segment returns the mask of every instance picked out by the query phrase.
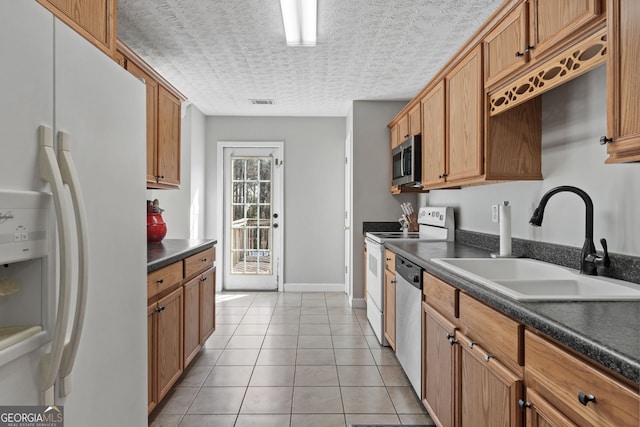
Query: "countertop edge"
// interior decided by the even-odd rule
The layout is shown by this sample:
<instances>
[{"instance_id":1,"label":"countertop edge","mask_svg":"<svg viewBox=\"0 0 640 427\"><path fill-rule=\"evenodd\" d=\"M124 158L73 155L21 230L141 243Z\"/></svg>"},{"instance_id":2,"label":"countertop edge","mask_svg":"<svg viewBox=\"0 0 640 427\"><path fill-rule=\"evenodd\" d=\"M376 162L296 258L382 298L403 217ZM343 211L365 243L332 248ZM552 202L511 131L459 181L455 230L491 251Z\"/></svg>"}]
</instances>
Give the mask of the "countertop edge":
<instances>
[{"instance_id":1,"label":"countertop edge","mask_svg":"<svg viewBox=\"0 0 640 427\"><path fill-rule=\"evenodd\" d=\"M640 361L636 360L630 356L611 349L604 344L593 340L583 334L569 328L565 325L548 318L534 310L524 302L519 302L504 296L480 284L456 274L433 262L429 259L424 259L404 250L390 242L386 242L385 246L418 265L426 271L455 286L500 312L506 314L525 325L531 327L556 340L595 362L637 384L640 382ZM486 251L488 257L490 252Z\"/></svg>"},{"instance_id":2,"label":"countertop edge","mask_svg":"<svg viewBox=\"0 0 640 427\"><path fill-rule=\"evenodd\" d=\"M170 239L159 243L149 243L147 246L147 273L149 273L171 264L201 251L215 246L218 240L212 239L195 240L191 239Z\"/></svg>"}]
</instances>

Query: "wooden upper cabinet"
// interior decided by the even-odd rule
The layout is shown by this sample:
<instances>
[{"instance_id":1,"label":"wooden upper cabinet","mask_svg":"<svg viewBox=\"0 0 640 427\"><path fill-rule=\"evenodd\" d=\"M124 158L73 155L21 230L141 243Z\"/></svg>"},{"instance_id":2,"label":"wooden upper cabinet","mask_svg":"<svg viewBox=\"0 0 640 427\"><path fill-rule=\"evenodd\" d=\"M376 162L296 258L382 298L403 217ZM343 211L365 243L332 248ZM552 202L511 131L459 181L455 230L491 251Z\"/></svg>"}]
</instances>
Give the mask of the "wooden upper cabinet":
<instances>
[{"instance_id":1,"label":"wooden upper cabinet","mask_svg":"<svg viewBox=\"0 0 640 427\"><path fill-rule=\"evenodd\" d=\"M446 177L449 182L459 180L463 180L481 176L483 172L483 113L484 107L481 45L477 45L446 77L446 89L448 93L448 161L449 169Z\"/></svg>"},{"instance_id":2,"label":"wooden upper cabinet","mask_svg":"<svg viewBox=\"0 0 640 427\"><path fill-rule=\"evenodd\" d=\"M118 39L118 55L124 59L113 58L118 62L124 65L126 69L145 83L147 92L147 138L146 142L147 152L147 188L178 188L180 183L181 103L185 98L152 68L123 43Z\"/></svg>"},{"instance_id":3,"label":"wooden upper cabinet","mask_svg":"<svg viewBox=\"0 0 640 427\"><path fill-rule=\"evenodd\" d=\"M529 41L528 48L532 59L536 58L590 22L598 18L601 13L601 0L528 0L529 8Z\"/></svg>"},{"instance_id":4,"label":"wooden upper cabinet","mask_svg":"<svg viewBox=\"0 0 640 427\"><path fill-rule=\"evenodd\" d=\"M606 163L614 163L634 161L640 161L640 106L638 102L640 98L640 77L638 73L640 64L640 0L608 0L607 6L608 38L607 77L608 134L604 142L609 142L607 146L609 157Z\"/></svg>"},{"instance_id":5,"label":"wooden upper cabinet","mask_svg":"<svg viewBox=\"0 0 640 427\"><path fill-rule=\"evenodd\" d=\"M398 122L398 144L399 144L403 142L410 136L409 133L409 119L408 115L404 115Z\"/></svg>"},{"instance_id":6,"label":"wooden upper cabinet","mask_svg":"<svg viewBox=\"0 0 640 427\"><path fill-rule=\"evenodd\" d=\"M49 10L57 17L68 25L108 55L112 57L116 51L116 0L36 0L42 5Z\"/></svg>"},{"instance_id":7,"label":"wooden upper cabinet","mask_svg":"<svg viewBox=\"0 0 640 427\"><path fill-rule=\"evenodd\" d=\"M500 79L508 75L518 68L526 63L528 58L528 53L525 49L527 42L527 15L528 11L526 3L522 3L506 16L496 28L488 34L484 40L485 58L486 85L488 86Z\"/></svg>"},{"instance_id":8,"label":"wooden upper cabinet","mask_svg":"<svg viewBox=\"0 0 640 427\"><path fill-rule=\"evenodd\" d=\"M391 149L392 149L399 145L399 135L398 124L396 124L390 128L390 139Z\"/></svg>"},{"instance_id":9,"label":"wooden upper cabinet","mask_svg":"<svg viewBox=\"0 0 640 427\"><path fill-rule=\"evenodd\" d=\"M158 82L134 63L129 60L126 64L126 69L132 74L145 82L146 88L146 137L147 157L146 168L147 182L156 182L157 149L156 145L157 133L157 108L159 93L159 87Z\"/></svg>"},{"instance_id":10,"label":"wooden upper cabinet","mask_svg":"<svg viewBox=\"0 0 640 427\"><path fill-rule=\"evenodd\" d=\"M420 135L422 132L422 128L421 119L422 121L421 112L421 105L422 104L418 103L407 113L409 125L409 135L411 136Z\"/></svg>"},{"instance_id":11,"label":"wooden upper cabinet","mask_svg":"<svg viewBox=\"0 0 640 427\"><path fill-rule=\"evenodd\" d=\"M158 183L178 186L180 183L180 130L181 104L180 100L165 88L161 85L159 89L158 110L158 144L157 175Z\"/></svg>"},{"instance_id":12,"label":"wooden upper cabinet","mask_svg":"<svg viewBox=\"0 0 640 427\"><path fill-rule=\"evenodd\" d=\"M423 122L422 127L424 131L422 135L422 182L423 188L428 188L434 185L438 185L444 182L444 178L446 173L446 162L445 103L445 84L443 80L424 96L421 102L422 106L422 118Z\"/></svg>"}]
</instances>

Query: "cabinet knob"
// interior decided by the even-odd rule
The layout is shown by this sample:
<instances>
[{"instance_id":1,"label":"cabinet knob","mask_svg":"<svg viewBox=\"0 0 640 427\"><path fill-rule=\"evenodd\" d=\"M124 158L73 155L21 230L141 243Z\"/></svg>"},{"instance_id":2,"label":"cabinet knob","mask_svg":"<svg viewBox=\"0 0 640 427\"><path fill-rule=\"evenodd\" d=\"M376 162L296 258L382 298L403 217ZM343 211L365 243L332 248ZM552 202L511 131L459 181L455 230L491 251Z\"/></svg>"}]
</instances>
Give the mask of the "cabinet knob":
<instances>
[{"instance_id":1,"label":"cabinet knob","mask_svg":"<svg viewBox=\"0 0 640 427\"><path fill-rule=\"evenodd\" d=\"M395 284L398 282L395 280L391 280L390 282L391 284Z\"/></svg>"},{"instance_id":2,"label":"cabinet knob","mask_svg":"<svg viewBox=\"0 0 640 427\"><path fill-rule=\"evenodd\" d=\"M447 174L441 174L440 176L439 174L439 179L442 179L447 177L449 175Z\"/></svg>"},{"instance_id":3,"label":"cabinet knob","mask_svg":"<svg viewBox=\"0 0 640 427\"><path fill-rule=\"evenodd\" d=\"M207 260L207 258L203 258L202 257L201 262L206 262Z\"/></svg>"},{"instance_id":4,"label":"cabinet knob","mask_svg":"<svg viewBox=\"0 0 640 427\"><path fill-rule=\"evenodd\" d=\"M600 145L605 145L613 142L613 138L609 138L605 135L606 136L603 136L599 139Z\"/></svg>"},{"instance_id":5,"label":"cabinet knob","mask_svg":"<svg viewBox=\"0 0 640 427\"><path fill-rule=\"evenodd\" d=\"M529 45L528 44L525 48L525 52L528 52L536 48L534 47L536 46Z\"/></svg>"},{"instance_id":6,"label":"cabinet knob","mask_svg":"<svg viewBox=\"0 0 640 427\"><path fill-rule=\"evenodd\" d=\"M386 261L391 261L391 258L386 258Z\"/></svg>"},{"instance_id":7,"label":"cabinet knob","mask_svg":"<svg viewBox=\"0 0 640 427\"><path fill-rule=\"evenodd\" d=\"M532 406L530 402L525 401L521 399L519 399L518 402L518 406L522 409L529 408Z\"/></svg>"},{"instance_id":8,"label":"cabinet knob","mask_svg":"<svg viewBox=\"0 0 640 427\"><path fill-rule=\"evenodd\" d=\"M160 307L159 307L154 310L159 313L160 312L164 311L167 308L164 306Z\"/></svg>"},{"instance_id":9,"label":"cabinet knob","mask_svg":"<svg viewBox=\"0 0 640 427\"><path fill-rule=\"evenodd\" d=\"M515 55L516 58L519 58L524 56L524 53L520 52L516 52Z\"/></svg>"},{"instance_id":10,"label":"cabinet knob","mask_svg":"<svg viewBox=\"0 0 640 427\"><path fill-rule=\"evenodd\" d=\"M165 282L164 281L163 279L160 279L156 281L157 284L161 284Z\"/></svg>"},{"instance_id":11,"label":"cabinet knob","mask_svg":"<svg viewBox=\"0 0 640 427\"><path fill-rule=\"evenodd\" d=\"M594 395L590 394L586 394L582 392L578 392L578 399L581 404L585 406L590 402L595 402L596 399Z\"/></svg>"},{"instance_id":12,"label":"cabinet knob","mask_svg":"<svg viewBox=\"0 0 640 427\"><path fill-rule=\"evenodd\" d=\"M207 279L207 277L203 277L199 280L202 282L206 281Z\"/></svg>"},{"instance_id":13,"label":"cabinet knob","mask_svg":"<svg viewBox=\"0 0 640 427\"><path fill-rule=\"evenodd\" d=\"M484 357L485 362L490 362L488 361L492 358L494 358L494 356L489 354L485 354Z\"/></svg>"}]
</instances>

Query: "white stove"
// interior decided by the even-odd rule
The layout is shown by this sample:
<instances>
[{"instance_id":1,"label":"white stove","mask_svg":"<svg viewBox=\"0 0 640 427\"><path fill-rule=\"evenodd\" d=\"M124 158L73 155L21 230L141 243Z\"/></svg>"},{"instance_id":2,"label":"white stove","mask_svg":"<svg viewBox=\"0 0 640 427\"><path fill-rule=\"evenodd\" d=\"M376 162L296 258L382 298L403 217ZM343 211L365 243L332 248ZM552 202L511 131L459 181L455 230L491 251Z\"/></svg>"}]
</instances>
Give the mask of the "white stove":
<instances>
[{"instance_id":1,"label":"white stove","mask_svg":"<svg viewBox=\"0 0 640 427\"><path fill-rule=\"evenodd\" d=\"M384 242L403 241L454 241L455 233L453 207L424 207L419 210L418 216L419 232L369 232L364 236L367 247L366 281L367 285L367 317L378 340L383 345L388 345L383 333L384 280L385 256Z\"/></svg>"}]
</instances>

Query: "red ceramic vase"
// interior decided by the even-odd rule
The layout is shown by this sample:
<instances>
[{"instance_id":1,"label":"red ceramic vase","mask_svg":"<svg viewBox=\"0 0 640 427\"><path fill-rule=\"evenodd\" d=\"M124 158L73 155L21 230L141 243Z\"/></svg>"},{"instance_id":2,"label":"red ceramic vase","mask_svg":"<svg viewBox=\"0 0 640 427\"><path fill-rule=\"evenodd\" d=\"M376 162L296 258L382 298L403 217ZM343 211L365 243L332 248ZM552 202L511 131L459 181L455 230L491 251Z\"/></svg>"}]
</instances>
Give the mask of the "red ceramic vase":
<instances>
[{"instance_id":1,"label":"red ceramic vase","mask_svg":"<svg viewBox=\"0 0 640 427\"><path fill-rule=\"evenodd\" d=\"M160 213L147 213L147 242L160 242L165 236L167 232L167 227Z\"/></svg>"}]
</instances>

